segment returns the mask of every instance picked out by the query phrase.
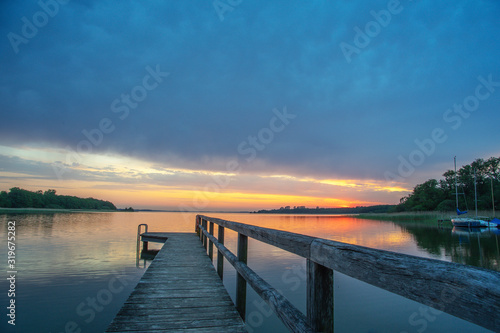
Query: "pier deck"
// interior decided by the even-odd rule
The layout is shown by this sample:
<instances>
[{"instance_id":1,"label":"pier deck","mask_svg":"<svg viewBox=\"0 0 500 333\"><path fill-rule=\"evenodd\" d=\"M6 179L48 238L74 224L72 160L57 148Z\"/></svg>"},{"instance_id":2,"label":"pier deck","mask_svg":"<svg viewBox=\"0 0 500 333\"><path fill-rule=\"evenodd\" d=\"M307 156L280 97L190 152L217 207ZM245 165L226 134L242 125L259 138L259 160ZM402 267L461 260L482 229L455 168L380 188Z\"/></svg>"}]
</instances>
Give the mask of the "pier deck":
<instances>
[{"instance_id":1,"label":"pier deck","mask_svg":"<svg viewBox=\"0 0 500 333\"><path fill-rule=\"evenodd\" d=\"M168 239L106 331L109 332L246 332L245 326L223 284L216 272L203 246L195 233L161 233Z\"/></svg>"}]
</instances>

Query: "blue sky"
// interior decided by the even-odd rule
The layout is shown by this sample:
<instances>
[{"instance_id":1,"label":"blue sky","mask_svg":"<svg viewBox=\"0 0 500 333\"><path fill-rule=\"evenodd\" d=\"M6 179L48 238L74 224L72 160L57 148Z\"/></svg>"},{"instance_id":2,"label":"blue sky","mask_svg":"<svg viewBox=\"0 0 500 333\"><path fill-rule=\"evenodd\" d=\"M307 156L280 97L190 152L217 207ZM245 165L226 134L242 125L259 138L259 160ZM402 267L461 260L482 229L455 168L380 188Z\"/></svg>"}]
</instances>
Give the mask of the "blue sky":
<instances>
[{"instance_id":1,"label":"blue sky","mask_svg":"<svg viewBox=\"0 0 500 333\"><path fill-rule=\"evenodd\" d=\"M125 205L172 208L184 205L205 208L250 208L302 204L324 206L395 203L418 183L437 177L452 167L455 154L459 164L467 164L477 158L499 157L500 55L500 3L496 1L372 1L368 2L328 1L305 2L293 1L68 1L3 1L0 7L0 99L0 190L16 186L34 189L57 188L59 193L104 197ZM147 192L149 203L139 199Z\"/></svg>"}]
</instances>

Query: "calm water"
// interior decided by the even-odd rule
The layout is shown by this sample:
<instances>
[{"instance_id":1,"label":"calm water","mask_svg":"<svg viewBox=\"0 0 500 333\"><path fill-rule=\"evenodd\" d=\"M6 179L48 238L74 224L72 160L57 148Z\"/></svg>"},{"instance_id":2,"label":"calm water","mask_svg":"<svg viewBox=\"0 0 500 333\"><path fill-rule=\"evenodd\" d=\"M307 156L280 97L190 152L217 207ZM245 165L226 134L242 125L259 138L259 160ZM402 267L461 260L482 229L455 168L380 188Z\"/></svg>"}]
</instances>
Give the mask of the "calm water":
<instances>
[{"instance_id":1,"label":"calm water","mask_svg":"<svg viewBox=\"0 0 500 333\"><path fill-rule=\"evenodd\" d=\"M34 214L0 215L0 256L3 262L3 277L0 283L0 298L3 309L0 332L100 332L105 329L142 275L148 262L144 261L136 262L136 236L138 223L148 223L150 231L192 232L194 228L195 214L181 213L122 212L110 213ZM292 216L212 213L206 215L345 242L419 256L463 263L500 271L500 235L488 232L471 234L420 226L400 226L390 222L366 220L345 216ZM335 272L335 332L488 332L484 329L444 313L438 313L422 305ZM280 291L301 310L305 311L306 280L304 259L249 238L249 266ZM247 302L247 325L250 332L286 332L286 330L261 299L249 287ZM8 221L16 221L16 315L15 328L7 323L7 313L9 284L7 280L7 233ZM224 282L233 300L235 289L235 273L230 264L225 264ZM226 244L235 253L236 234L228 230L226 234Z\"/></svg>"}]
</instances>

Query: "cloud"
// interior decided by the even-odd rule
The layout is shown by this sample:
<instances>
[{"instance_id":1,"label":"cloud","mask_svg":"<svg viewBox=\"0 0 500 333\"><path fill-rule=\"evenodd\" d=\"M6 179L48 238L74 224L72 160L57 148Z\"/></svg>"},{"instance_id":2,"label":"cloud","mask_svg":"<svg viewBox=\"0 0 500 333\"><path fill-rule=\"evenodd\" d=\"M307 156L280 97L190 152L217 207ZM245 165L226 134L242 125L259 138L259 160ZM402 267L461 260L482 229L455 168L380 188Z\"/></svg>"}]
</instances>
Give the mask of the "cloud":
<instances>
[{"instance_id":1,"label":"cloud","mask_svg":"<svg viewBox=\"0 0 500 333\"><path fill-rule=\"evenodd\" d=\"M0 154L0 182L3 191L15 186L33 190L52 188L64 194L92 196L108 197L120 205L125 205L136 199L141 206L173 209L181 207L191 207L197 209L212 207L229 207L236 202L242 207L256 209L264 205L268 207L279 204L301 204L329 206L336 205L366 205L394 201L407 191L402 188L388 188L383 182L355 180L343 180L312 178L299 178L287 175L269 175L269 169L260 174L244 174L237 171L231 172L212 172L208 170L169 169L158 165L151 165L142 161L110 156L89 156L79 164L54 165L43 161L44 156L57 153L25 148L17 151L5 147L1 149L11 156ZM13 152L26 157L12 156ZM148 203L147 198L156 201ZM250 201L243 204L245 198ZM259 197L262 202L255 202ZM200 208L200 202L205 203Z\"/></svg>"},{"instance_id":2,"label":"cloud","mask_svg":"<svg viewBox=\"0 0 500 333\"><path fill-rule=\"evenodd\" d=\"M446 128L441 115L474 91L478 76L491 74L500 82L500 42L493 32L499 29L500 4L493 1L460 1L452 5L425 1L401 1L402 10L348 64L339 46L340 42L353 43L356 27L364 28L368 22L375 20L372 13L387 9L388 1L375 1L368 4L337 3L269 2L262 1L246 2L229 12L221 23L210 2L202 3L191 1L133 2L87 1L67 3L27 44L19 44L19 53L14 53L8 39L3 38L0 85L1 110L0 143L13 146L36 143L73 150L86 138L82 132L98 128L102 119L110 119L115 129L91 148L93 153L123 155L173 168L223 171L227 162L237 158L247 174L288 174L300 177L359 179L384 179L384 172L397 170L399 155L407 157L415 148L414 139L424 139L436 127ZM463 130L482 128L473 137L449 130L449 139L419 169L420 174L458 153L463 143L468 147L467 158L482 157L493 152L499 135L494 125L498 119L499 93L495 93L464 123ZM285 108L298 116L264 148L250 164L238 151L239 144L269 126L273 108ZM123 118L111 108L112 103L142 84L149 66L171 73ZM23 16L29 19L40 9L37 3L2 2L0 34L21 33ZM96 178L108 176L92 173ZM43 175L47 166L40 166Z\"/></svg>"}]
</instances>

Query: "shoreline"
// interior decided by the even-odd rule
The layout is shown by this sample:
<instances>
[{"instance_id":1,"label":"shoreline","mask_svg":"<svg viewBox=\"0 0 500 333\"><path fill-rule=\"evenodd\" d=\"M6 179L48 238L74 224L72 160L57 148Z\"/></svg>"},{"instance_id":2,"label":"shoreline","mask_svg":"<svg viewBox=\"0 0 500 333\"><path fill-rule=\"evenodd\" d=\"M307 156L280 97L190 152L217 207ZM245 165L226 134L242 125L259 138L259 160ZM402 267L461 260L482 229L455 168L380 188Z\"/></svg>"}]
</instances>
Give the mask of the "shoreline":
<instances>
[{"instance_id":1,"label":"shoreline","mask_svg":"<svg viewBox=\"0 0 500 333\"><path fill-rule=\"evenodd\" d=\"M452 228L451 219L452 217L456 216L456 212L451 211L449 212L438 212L428 211L426 212L408 212L386 213L372 213L360 214L356 217L363 219L384 220L400 224L413 223L432 225L436 225L438 224L443 227L448 227ZM484 217L483 218L487 217L490 219L499 217L499 213L495 211L495 216L489 211L478 211L478 218ZM473 213L469 213L471 217L476 215ZM438 221L443 221L440 225Z\"/></svg>"},{"instance_id":2,"label":"shoreline","mask_svg":"<svg viewBox=\"0 0 500 333\"><path fill-rule=\"evenodd\" d=\"M24 213L73 213L84 212L88 213L101 212L118 212L121 210L102 210L80 209L73 209L53 208L0 208L0 214L19 213L19 214Z\"/></svg>"}]
</instances>

